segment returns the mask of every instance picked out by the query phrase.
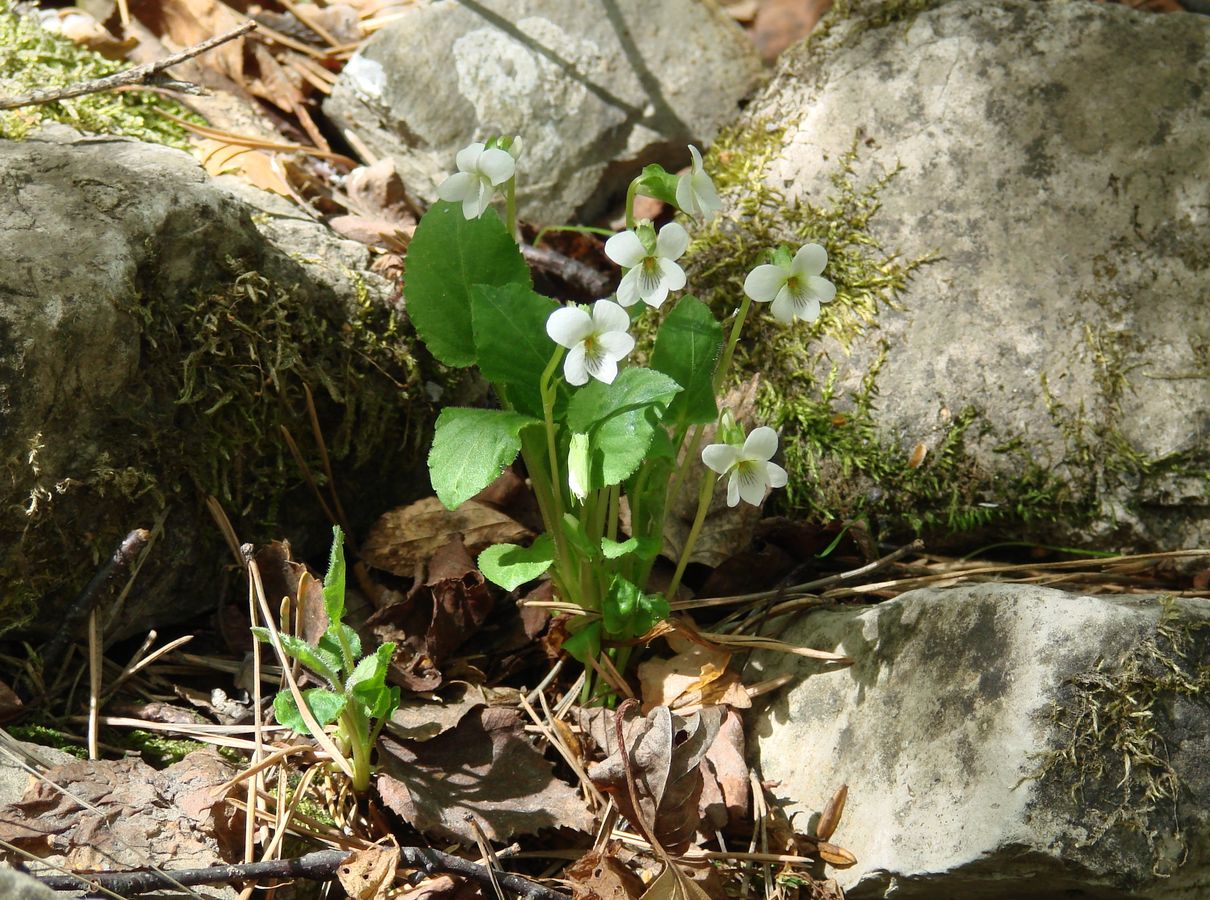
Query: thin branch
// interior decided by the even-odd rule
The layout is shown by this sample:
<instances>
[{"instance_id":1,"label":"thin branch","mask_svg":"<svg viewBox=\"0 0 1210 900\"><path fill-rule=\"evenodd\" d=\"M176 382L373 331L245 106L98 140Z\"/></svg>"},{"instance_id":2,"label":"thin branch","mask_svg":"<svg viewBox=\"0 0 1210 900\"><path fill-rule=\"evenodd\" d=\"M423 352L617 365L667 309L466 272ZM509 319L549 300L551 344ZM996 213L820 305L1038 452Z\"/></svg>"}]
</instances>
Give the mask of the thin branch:
<instances>
[{"instance_id":1,"label":"thin branch","mask_svg":"<svg viewBox=\"0 0 1210 900\"><path fill-rule=\"evenodd\" d=\"M300 858L177 870L171 873L173 882L154 872L142 871L95 873L76 875L40 876L36 879L55 890L77 889L86 884L94 890L110 891L127 896L174 885L204 885L265 879L298 878L316 881L326 881L332 879L349 854L342 850L325 850L306 854ZM526 900L569 900L568 895L518 875L489 868L459 857L429 848L402 847L400 861L401 867L420 871L428 875L443 873L459 875L490 889L493 873L501 887Z\"/></svg>"},{"instance_id":2,"label":"thin branch","mask_svg":"<svg viewBox=\"0 0 1210 900\"><path fill-rule=\"evenodd\" d=\"M247 21L231 31L208 39L185 50L162 59L134 67L102 78L65 87L40 89L21 96L0 99L0 110L43 104L132 85L152 85L158 87L169 87L182 92L199 93L197 86L186 82L156 78L166 69L200 55L222 44L242 36L256 28L257 22Z\"/></svg>"},{"instance_id":3,"label":"thin branch","mask_svg":"<svg viewBox=\"0 0 1210 900\"><path fill-rule=\"evenodd\" d=\"M589 297L600 298L608 296L612 289L612 278L568 256L546 248L539 248L523 243L521 249L523 256L531 268L560 279L568 285Z\"/></svg>"}]
</instances>

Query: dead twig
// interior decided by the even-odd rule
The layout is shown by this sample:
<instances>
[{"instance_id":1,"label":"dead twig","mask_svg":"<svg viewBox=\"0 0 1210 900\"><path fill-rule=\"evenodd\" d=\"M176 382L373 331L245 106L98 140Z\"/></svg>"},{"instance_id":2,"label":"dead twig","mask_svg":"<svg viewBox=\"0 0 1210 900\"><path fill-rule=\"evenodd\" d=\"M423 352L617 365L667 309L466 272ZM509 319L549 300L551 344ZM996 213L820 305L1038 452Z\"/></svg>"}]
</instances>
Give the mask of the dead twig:
<instances>
[{"instance_id":1,"label":"dead twig","mask_svg":"<svg viewBox=\"0 0 1210 900\"><path fill-rule=\"evenodd\" d=\"M216 884L273 878L299 878L316 881L332 880L349 854L341 850L325 850L309 853L299 858L179 870L170 873L171 881L152 871L112 872L75 875L39 876L38 880L55 890L77 889L82 885L127 896L170 886ZM494 870L462 858L429 848L402 847L400 859L401 867L420 871L428 875L443 873L464 877L489 889L494 875L501 887L526 900L569 900L568 895L515 874Z\"/></svg>"},{"instance_id":2,"label":"dead twig","mask_svg":"<svg viewBox=\"0 0 1210 900\"><path fill-rule=\"evenodd\" d=\"M184 93L200 93L201 88L191 83L156 76L166 69L202 54L222 44L240 37L256 28L257 24L251 20L228 32L214 37L173 55L98 79L64 87L40 89L21 96L0 99L0 110L43 104L85 95L103 92L130 85L149 85L159 88L168 88Z\"/></svg>"},{"instance_id":3,"label":"dead twig","mask_svg":"<svg viewBox=\"0 0 1210 900\"><path fill-rule=\"evenodd\" d=\"M574 289L590 297L599 298L607 296L611 293L611 277L601 273L583 263L552 250L521 244L521 251L528 265L533 269L558 278Z\"/></svg>"}]
</instances>

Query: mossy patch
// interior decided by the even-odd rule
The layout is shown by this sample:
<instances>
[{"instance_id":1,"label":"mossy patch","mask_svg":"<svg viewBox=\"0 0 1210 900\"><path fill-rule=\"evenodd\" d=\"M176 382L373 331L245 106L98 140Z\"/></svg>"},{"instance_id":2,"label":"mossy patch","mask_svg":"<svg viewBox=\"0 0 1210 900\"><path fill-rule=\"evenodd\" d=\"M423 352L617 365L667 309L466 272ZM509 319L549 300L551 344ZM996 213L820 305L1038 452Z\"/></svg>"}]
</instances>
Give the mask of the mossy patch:
<instances>
[{"instance_id":1,"label":"mossy patch","mask_svg":"<svg viewBox=\"0 0 1210 900\"><path fill-rule=\"evenodd\" d=\"M1169 875L1184 860L1185 844L1180 814L1183 793L1188 791L1187 779L1174 765L1169 741L1183 743L1182 722L1201 721L1210 709L1210 621L1183 613L1178 600L1161 598L1162 611L1153 630L1142 635L1116 659L1099 659L1093 669L1067 678L1049 716L1058 738L1056 747L1042 755L1040 767L1028 777L1064 787L1085 812L1089 833L1082 846L1095 845L1116 828L1140 835L1152 855L1155 875ZM1201 717L1193 716L1191 705L1201 706Z\"/></svg>"},{"instance_id":2,"label":"mossy patch","mask_svg":"<svg viewBox=\"0 0 1210 900\"><path fill-rule=\"evenodd\" d=\"M1022 457L1024 474L1011 480L983 468L967 450L967 441L984 434L988 425L974 406L958 410L923 460L915 448L887 438L875 421L874 410L879 391L878 374L888 346L862 374L859 390L842 395L838 385L844 363L821 359L820 344L827 337L845 349L859 336L876 330L880 313L897 306L913 272L936 257L906 259L884 249L870 231L883 189L899 173L895 169L863 184L856 172L858 144L838 161L827 198L789 198L765 182L766 169L783 147L785 128L749 123L722 133L711 149L707 164L726 200L726 211L698 231L685 259L690 282L720 317L730 316L738 306L744 279L772 245L784 244L793 250L805 242L817 242L829 251L827 275L837 286L837 297L813 324L782 325L755 306L736 352L735 380L762 375L757 411L761 422L780 429L790 483L779 501L788 511L819 521L859 518L875 519L890 533L968 532L994 522L1051 513L1070 498L1052 475L1028 460L1023 441L1005 443L998 451Z\"/></svg>"},{"instance_id":3,"label":"mossy patch","mask_svg":"<svg viewBox=\"0 0 1210 900\"><path fill-rule=\"evenodd\" d=\"M16 536L0 561L0 581L5 584L0 612L4 629L24 623L49 596L60 606L85 584L133 524L148 526L172 510L202 521L204 497L214 496L236 523L242 539L258 541L288 535L297 544L323 516L283 436L288 428L308 471L322 491L327 485L323 456L311 430L307 396L309 390L342 500L355 521L380 513L384 485L402 486L422 455L429 406L420 390L421 378L398 312L365 296L346 298L305 287L300 271L285 272L281 261L271 264L273 277L253 267L254 260L215 261L207 284L186 295L165 295L148 282L123 307L142 336L140 375L108 414L108 433L80 436L102 448L85 471L48 473L38 465L38 435L28 436L29 456L10 462L8 473L30 498L25 508L7 508L0 516L0 533ZM189 587L203 592L214 586L224 551L213 529L214 545L203 548L173 542L171 522L155 556L164 568L213 560ZM94 525L82 536L80 521Z\"/></svg>"},{"instance_id":4,"label":"mossy patch","mask_svg":"<svg viewBox=\"0 0 1210 900\"><path fill-rule=\"evenodd\" d=\"M179 104L150 91L107 91L59 101L0 111L0 138L21 139L46 120L62 123L87 133L116 134L187 149L186 130L162 113L197 120L195 116ZM108 59L68 39L44 30L33 17L17 14L9 0L0 0L0 96L18 96L34 90L68 86L101 78L129 68L130 64Z\"/></svg>"},{"instance_id":5,"label":"mossy patch","mask_svg":"<svg viewBox=\"0 0 1210 900\"><path fill-rule=\"evenodd\" d=\"M10 735L18 740L59 750L80 759L85 760L89 757L87 749L80 741L71 739L62 732L50 726L39 724L32 724L8 725L7 730Z\"/></svg>"}]
</instances>

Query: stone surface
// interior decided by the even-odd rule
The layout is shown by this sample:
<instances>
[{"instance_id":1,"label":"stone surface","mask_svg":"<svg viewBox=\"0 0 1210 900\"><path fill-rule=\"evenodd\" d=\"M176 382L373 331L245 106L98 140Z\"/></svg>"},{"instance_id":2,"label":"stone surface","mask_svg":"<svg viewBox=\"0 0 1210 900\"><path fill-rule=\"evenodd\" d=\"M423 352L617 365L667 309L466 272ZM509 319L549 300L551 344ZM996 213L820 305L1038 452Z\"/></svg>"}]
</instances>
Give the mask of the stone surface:
<instances>
[{"instance_id":1,"label":"stone surface","mask_svg":"<svg viewBox=\"0 0 1210 900\"><path fill-rule=\"evenodd\" d=\"M913 591L878 606L816 612L790 626L780 637L801 645L844 652L856 661L852 668L796 679L759 714L750 733L763 778L781 782L775 793L791 800L801 829L842 783L850 785L847 806L833 841L857 855L857 866L833 872L849 898L1112 898L1198 898L1210 891L1210 708L1205 689L1210 668L1210 600L1163 601L1148 597L1083 596L1029 585L983 584ZM762 676L813 670L785 655L758 659ZM1068 766L1053 753L1070 747L1077 764ZM1172 795L1147 798L1149 780ZM1132 771L1123 773L1123 756L1132 754Z\"/></svg>"},{"instance_id":2,"label":"stone surface","mask_svg":"<svg viewBox=\"0 0 1210 900\"><path fill-rule=\"evenodd\" d=\"M52 900L69 896L80 896L76 893L66 894L58 892L44 885L27 875L9 868L0 868L0 895L11 900Z\"/></svg>"},{"instance_id":3,"label":"stone surface","mask_svg":"<svg viewBox=\"0 0 1210 900\"><path fill-rule=\"evenodd\" d=\"M118 138L85 138L63 132L23 142L0 142L0 227L5 251L0 257L0 554L0 620L5 628L35 609L40 630L61 629L63 612L131 528L163 528L124 608L107 607L102 619L110 639L203 611L217 600L216 584L230 556L215 548L216 530L203 505L206 494L217 495L245 541L282 536L277 521L286 521L296 544L311 535L324 548L331 535L280 439L279 423L290 427L313 471L321 471L301 392L306 380L315 394L347 507L354 498L402 491L420 459L405 457L411 365L405 338L372 335L392 317L390 287L364 269L367 251L263 197L258 209L211 180L194 160L180 151Z\"/></svg>"},{"instance_id":4,"label":"stone surface","mask_svg":"<svg viewBox=\"0 0 1210 900\"><path fill-rule=\"evenodd\" d=\"M909 3L865 2L876 17L841 20L785 55L775 81L745 112L745 127L758 136L772 124L786 128L762 178L791 198L824 205L846 154L856 145L854 174L863 188L901 166L881 191L868 236L905 260L940 254L917 271L894 309L883 305L866 331L846 348L836 337L857 320L842 295L824 314L816 390L838 366L837 407L851 413L853 395L871 396L874 433L902 470L917 443L927 451L916 498L886 496L897 488L882 477L852 478L844 489L853 508L914 507L951 502L925 483L931 466L950 465L939 489L953 490L959 522L984 522L1020 537L1103 547L1196 547L1210 542L1210 158L1210 20L1196 15L1147 15L1116 5L1069 2L954 0L914 14ZM814 472L842 477L829 431L789 421L787 438L820 441ZM874 395L861 381L876 370ZM1021 509L1034 521L1014 525Z\"/></svg>"},{"instance_id":5,"label":"stone surface","mask_svg":"<svg viewBox=\"0 0 1210 900\"><path fill-rule=\"evenodd\" d=\"M656 4L633 0L480 0L473 2L420 4L374 35L348 63L325 106L325 113L358 136L378 156L391 156L409 189L432 201L436 186L454 170L454 154L466 144L499 134L523 137L518 184L521 217L544 224L568 223L585 203L597 205L651 161L682 168L687 162L685 143L707 143L738 111L738 102L753 89L761 71L760 58L737 26L711 2L669 0Z\"/></svg>"}]
</instances>

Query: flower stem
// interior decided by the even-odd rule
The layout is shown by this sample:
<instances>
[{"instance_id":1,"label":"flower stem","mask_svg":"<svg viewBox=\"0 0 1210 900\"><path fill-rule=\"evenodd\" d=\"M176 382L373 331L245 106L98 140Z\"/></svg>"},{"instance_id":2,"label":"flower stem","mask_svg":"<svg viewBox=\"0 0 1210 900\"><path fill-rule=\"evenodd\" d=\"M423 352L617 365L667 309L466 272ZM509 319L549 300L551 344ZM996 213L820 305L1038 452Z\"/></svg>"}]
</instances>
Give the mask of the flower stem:
<instances>
[{"instance_id":1,"label":"flower stem","mask_svg":"<svg viewBox=\"0 0 1210 900\"><path fill-rule=\"evenodd\" d=\"M707 472L703 477L699 491L697 511L690 531L677 564L677 568L665 594L667 600L671 602L680 586L681 580L701 531L710 503L713 494L714 480L711 473Z\"/></svg>"},{"instance_id":2,"label":"flower stem","mask_svg":"<svg viewBox=\"0 0 1210 900\"><path fill-rule=\"evenodd\" d=\"M516 177L508 179L506 190L506 222L509 234L519 243L519 236L517 231L516 200L515 192L516 188Z\"/></svg>"},{"instance_id":3,"label":"flower stem","mask_svg":"<svg viewBox=\"0 0 1210 900\"><path fill-rule=\"evenodd\" d=\"M719 394L725 382L732 360L735 348L752 302L750 297L745 294L735 318L727 344L714 375L713 384L715 396Z\"/></svg>"},{"instance_id":4,"label":"flower stem","mask_svg":"<svg viewBox=\"0 0 1210 900\"><path fill-rule=\"evenodd\" d=\"M628 230L634 230L636 227L636 220L634 214L634 206L639 180L637 177L629 185L626 197L625 206L626 226Z\"/></svg>"}]
</instances>

